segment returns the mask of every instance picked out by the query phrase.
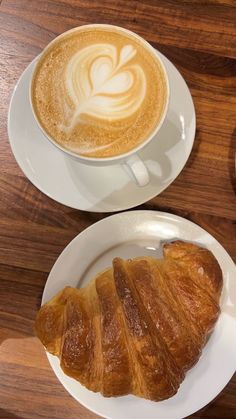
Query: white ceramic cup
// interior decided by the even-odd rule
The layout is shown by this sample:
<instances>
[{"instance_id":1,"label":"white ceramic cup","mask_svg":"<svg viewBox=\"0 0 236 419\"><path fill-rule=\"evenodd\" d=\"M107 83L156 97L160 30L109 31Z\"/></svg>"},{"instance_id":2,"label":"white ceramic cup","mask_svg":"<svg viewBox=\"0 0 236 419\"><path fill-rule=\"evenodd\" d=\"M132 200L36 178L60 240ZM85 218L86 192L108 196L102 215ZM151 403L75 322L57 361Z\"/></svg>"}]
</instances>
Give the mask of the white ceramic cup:
<instances>
[{"instance_id":1,"label":"white ceramic cup","mask_svg":"<svg viewBox=\"0 0 236 419\"><path fill-rule=\"evenodd\" d=\"M169 101L169 83L167 73L164 64L158 55L157 57L156 51L148 42L138 35L124 28L112 25L102 24L83 25L79 27L81 29L90 27L93 28L101 27L115 29L131 35L139 40L156 58L162 67L165 78L167 91L165 108L161 119L151 134L139 145L128 152L115 156L103 158L97 157L89 157L78 154L65 148L59 144L50 136L46 132L41 125L34 110L32 99L32 82L34 75L34 70L33 72L30 85L30 99L31 107L34 117L45 137L60 150L78 161L87 165L98 166L104 166L120 164L125 165L132 180L136 182L138 186L146 186L149 182L149 173L144 163L138 153L152 141L164 122L167 112ZM53 45L57 40L74 31L78 30L78 27L77 27L63 33L57 37L47 45L41 54L40 58L46 53L47 49ZM37 61L36 66L37 68Z\"/></svg>"}]
</instances>

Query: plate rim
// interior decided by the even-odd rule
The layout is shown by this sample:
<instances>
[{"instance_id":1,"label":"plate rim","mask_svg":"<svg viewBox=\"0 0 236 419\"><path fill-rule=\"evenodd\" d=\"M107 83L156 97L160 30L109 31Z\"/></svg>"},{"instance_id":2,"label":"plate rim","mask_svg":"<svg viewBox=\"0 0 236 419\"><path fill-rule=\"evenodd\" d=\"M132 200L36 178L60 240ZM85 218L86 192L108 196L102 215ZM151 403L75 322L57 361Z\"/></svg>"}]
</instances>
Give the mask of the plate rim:
<instances>
[{"instance_id":1,"label":"plate rim","mask_svg":"<svg viewBox=\"0 0 236 419\"><path fill-rule=\"evenodd\" d=\"M136 217L137 215L141 215L145 214L152 217L154 214L157 218L157 222L164 218L170 219L170 222L176 222L180 221L186 223L191 226L208 235L211 240L218 247L219 251L223 253L224 258L226 257L227 262L236 270L236 267L234 262L230 255L213 235L209 233L203 228L194 222L178 215L171 213L159 211L149 210L135 210L133 211L128 211L116 214L113 214L100 220L93 224L89 226L74 237L67 245L60 254L56 260L49 274L47 279L42 297L42 304L47 301L46 296L47 291L46 286L50 279L51 273L53 277L53 271L60 257L73 247L77 240L82 239L86 235L88 230L91 231L95 226L104 224L110 220L116 218ZM71 392L68 386L62 382L57 374L57 368L51 361L53 356L46 351L47 358L52 369L60 382L74 399L82 405L89 410L101 416L101 415L109 419L113 419L113 416L104 416L104 413L100 413L99 411L87 404L83 401L77 399ZM207 403L203 402L197 410L190 410L187 415L187 416L192 414L200 410L204 407L211 403L217 395L221 393L227 384L228 384L235 372L235 368L234 370L229 378L227 378L227 381L216 395Z\"/></svg>"},{"instance_id":2,"label":"plate rim","mask_svg":"<svg viewBox=\"0 0 236 419\"><path fill-rule=\"evenodd\" d=\"M221 249L227 256L231 262L235 265L234 261L218 240L210 233L202 227L196 223L184 217L171 213L163 211L147 210L133 210L131 211L126 211L119 213L113 214L102 219L97 221L90 225L75 236L65 247L57 258L52 267L47 278L42 296L42 304L44 304L44 295L46 286L51 274L59 259L63 255L68 251L70 247L72 247L79 237L81 238L86 235L88 231L92 231L95 226L105 224L108 220L122 217L127 215L144 214L154 214L164 218L166 217L170 217L177 221L183 221L190 225L194 226L201 230L201 232L205 233L213 239ZM236 265L235 268L236 270Z\"/></svg>"}]
</instances>

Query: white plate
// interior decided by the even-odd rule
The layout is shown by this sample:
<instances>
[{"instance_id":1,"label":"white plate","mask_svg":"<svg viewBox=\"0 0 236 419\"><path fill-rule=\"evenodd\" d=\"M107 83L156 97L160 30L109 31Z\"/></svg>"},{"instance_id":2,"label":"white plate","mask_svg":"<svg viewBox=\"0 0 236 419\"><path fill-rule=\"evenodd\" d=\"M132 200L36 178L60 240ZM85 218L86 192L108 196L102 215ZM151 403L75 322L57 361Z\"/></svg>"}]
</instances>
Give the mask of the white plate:
<instances>
[{"instance_id":1,"label":"white plate","mask_svg":"<svg viewBox=\"0 0 236 419\"><path fill-rule=\"evenodd\" d=\"M43 136L34 119L29 102L29 83L36 60L29 65L20 78L13 94L9 110L8 131L10 142L14 156L25 175L36 187L48 196L57 201L70 207L86 211L109 212L127 209L143 203L159 194L172 183L184 167L192 148L195 134L195 111L190 92L184 80L173 64L165 57L160 54L168 73L171 91L169 108L166 120L155 138L140 154L150 171L150 182L146 187L140 188L131 180L128 174L121 165L102 167L91 167L76 161L63 153L54 146Z\"/></svg>"},{"instance_id":2,"label":"white plate","mask_svg":"<svg viewBox=\"0 0 236 419\"><path fill-rule=\"evenodd\" d=\"M236 269L234 263L221 245L207 232L195 224L184 219L171 214L151 211L134 211L111 216L91 226L76 237L65 249L56 262L48 278L43 295L42 303L46 302L60 290L67 285L81 287L97 273L101 270L111 265L112 257L119 256L125 258L144 255L161 256L161 243L177 238L201 244L211 250L219 262L223 272L224 284L221 302L222 311L213 333L203 351L202 356L196 366L189 371L177 394L169 400L156 403L132 396L126 396L118 398L105 398L88 390L73 379L65 375L60 368L58 359L48 353L49 361L58 378L70 394L84 406L105 418L120 419L141 419L145 418L178 419L183 418L200 409L213 400L229 381L236 368L236 280Z\"/></svg>"}]
</instances>

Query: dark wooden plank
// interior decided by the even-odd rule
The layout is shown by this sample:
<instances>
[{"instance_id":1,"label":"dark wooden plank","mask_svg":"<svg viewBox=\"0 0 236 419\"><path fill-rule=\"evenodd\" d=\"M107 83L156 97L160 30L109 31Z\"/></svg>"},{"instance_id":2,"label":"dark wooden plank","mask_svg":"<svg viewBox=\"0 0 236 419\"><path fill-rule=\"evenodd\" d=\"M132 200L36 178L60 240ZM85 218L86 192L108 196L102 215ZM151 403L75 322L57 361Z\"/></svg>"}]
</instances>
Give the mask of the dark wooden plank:
<instances>
[{"instance_id":1,"label":"dark wooden plank","mask_svg":"<svg viewBox=\"0 0 236 419\"><path fill-rule=\"evenodd\" d=\"M155 42L159 41L171 45L180 45L193 49L198 49L204 51L210 51L220 55L235 57L236 45L235 36L236 32L235 25L236 9L228 5L217 2L209 2L206 9L206 2L195 2L155 0L140 1L132 0L128 1L122 0L111 2L107 0L100 2L88 0L79 1L62 0L55 2L51 0L43 0L39 2L32 2L28 0L21 0L20 3L14 0L3 1L2 8L3 18L9 21L17 16L21 17L21 25L24 32L24 40L31 43L31 38L27 37L28 30L34 26L34 40L38 40L38 36L41 32L39 28L43 28L43 32L48 31L56 33L64 31L70 27L88 23L113 23L138 32L150 41ZM60 25L57 24L60 17ZM224 43L221 42L224 35Z\"/></svg>"}]
</instances>

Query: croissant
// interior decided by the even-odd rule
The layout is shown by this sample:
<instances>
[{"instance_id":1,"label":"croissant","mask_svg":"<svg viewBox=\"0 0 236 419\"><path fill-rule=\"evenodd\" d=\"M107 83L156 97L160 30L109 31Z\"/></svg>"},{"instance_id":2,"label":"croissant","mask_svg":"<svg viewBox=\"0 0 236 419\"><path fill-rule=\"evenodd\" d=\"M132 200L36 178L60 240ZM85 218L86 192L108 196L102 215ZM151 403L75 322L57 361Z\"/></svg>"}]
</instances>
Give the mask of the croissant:
<instances>
[{"instance_id":1,"label":"croissant","mask_svg":"<svg viewBox=\"0 0 236 419\"><path fill-rule=\"evenodd\" d=\"M156 259L149 257L139 257L133 260L113 259L113 267L97 275L85 288L77 289L66 287L40 309L36 318L35 329L38 337L49 352L59 357L62 370L92 391L101 393L107 397L131 394L155 401L167 399L176 393L187 371L198 361L203 347L219 316L219 302L222 286L222 274L219 264L211 252L196 245L179 241L163 245L163 259Z\"/></svg>"}]
</instances>

